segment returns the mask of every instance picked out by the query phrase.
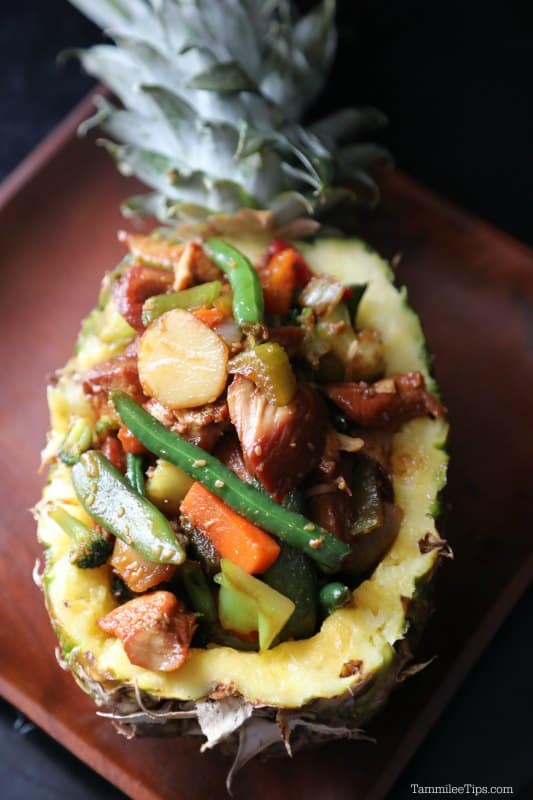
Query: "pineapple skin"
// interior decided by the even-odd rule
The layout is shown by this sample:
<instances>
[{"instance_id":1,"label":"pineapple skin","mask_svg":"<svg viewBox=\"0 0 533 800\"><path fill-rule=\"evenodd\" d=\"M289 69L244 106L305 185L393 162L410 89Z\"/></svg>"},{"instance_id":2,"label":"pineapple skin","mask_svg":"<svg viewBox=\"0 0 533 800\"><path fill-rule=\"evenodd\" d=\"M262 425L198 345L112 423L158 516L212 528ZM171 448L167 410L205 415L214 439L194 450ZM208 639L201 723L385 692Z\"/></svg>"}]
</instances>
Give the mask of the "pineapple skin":
<instances>
[{"instance_id":1,"label":"pineapple skin","mask_svg":"<svg viewBox=\"0 0 533 800\"><path fill-rule=\"evenodd\" d=\"M68 562L68 539L46 515L50 501L60 502L82 519L84 513L77 503L66 466L54 466L37 509L38 537L46 549L46 565L42 579L46 605L61 646L61 660L81 686L126 735L184 735L201 732L208 737L204 748L222 744L225 750L238 752L235 769L264 746L274 753L334 738L360 738L362 725L383 705L405 668L429 611L432 580L445 548L434 523L439 511L439 495L445 485L447 424L442 420L417 419L405 424L393 439L392 469L396 500L405 513L398 539L373 574L354 591L351 604L330 616L316 635L308 640L284 643L265 653L243 653L220 647L192 651L188 662L175 673L154 673L130 665L119 640L107 638L96 622L117 604L110 591L110 566L81 571ZM357 239L322 239L312 244L296 243L313 270L331 273L344 282L369 282L359 313L358 326L377 328L384 340L387 375L414 369L424 373L430 391L436 392L420 322L408 304L405 290L394 288L391 267ZM85 369L117 352L116 339L109 335L109 320L117 323L106 304L93 315L76 355L67 365L56 387L49 391L52 430L47 450L52 453L63 434L71 415L90 414L77 378ZM255 260L263 250L268 240L257 235L226 238ZM123 330L119 350L127 346L128 334Z\"/></svg>"}]
</instances>

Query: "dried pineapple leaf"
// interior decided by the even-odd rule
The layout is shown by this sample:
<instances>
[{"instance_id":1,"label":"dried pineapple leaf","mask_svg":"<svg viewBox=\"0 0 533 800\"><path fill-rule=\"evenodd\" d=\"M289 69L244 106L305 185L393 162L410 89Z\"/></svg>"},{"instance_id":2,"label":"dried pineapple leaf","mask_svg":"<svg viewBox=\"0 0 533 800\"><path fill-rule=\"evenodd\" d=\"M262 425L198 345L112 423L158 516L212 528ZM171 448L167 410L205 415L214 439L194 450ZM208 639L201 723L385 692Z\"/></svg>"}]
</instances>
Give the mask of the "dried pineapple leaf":
<instances>
[{"instance_id":1,"label":"dried pineapple leaf","mask_svg":"<svg viewBox=\"0 0 533 800\"><path fill-rule=\"evenodd\" d=\"M241 726L253 714L253 706L242 698L237 696L228 696L216 701L207 701L198 703L196 707L199 725L207 740L201 747L202 752L213 747L221 741L229 736Z\"/></svg>"}]
</instances>

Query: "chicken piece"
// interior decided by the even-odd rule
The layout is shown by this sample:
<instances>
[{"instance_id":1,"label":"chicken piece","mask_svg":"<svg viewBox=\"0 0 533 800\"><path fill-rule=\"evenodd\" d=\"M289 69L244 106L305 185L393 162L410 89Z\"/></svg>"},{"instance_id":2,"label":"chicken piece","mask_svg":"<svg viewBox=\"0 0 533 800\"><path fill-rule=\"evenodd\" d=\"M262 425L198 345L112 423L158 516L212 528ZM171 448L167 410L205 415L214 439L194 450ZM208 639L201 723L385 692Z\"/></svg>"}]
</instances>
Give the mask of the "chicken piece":
<instances>
[{"instance_id":1,"label":"chicken piece","mask_svg":"<svg viewBox=\"0 0 533 800\"><path fill-rule=\"evenodd\" d=\"M122 230L118 232L118 239L126 245L135 258L144 263L161 265L172 268L176 266L184 249L185 245L181 243L177 244L167 239L161 237L133 234Z\"/></svg>"},{"instance_id":2,"label":"chicken piece","mask_svg":"<svg viewBox=\"0 0 533 800\"><path fill-rule=\"evenodd\" d=\"M175 419L172 428L194 444L206 450L211 451L218 440L229 427L229 414L227 401L224 397L198 408L184 409L175 409L174 414Z\"/></svg>"},{"instance_id":3,"label":"chicken piece","mask_svg":"<svg viewBox=\"0 0 533 800\"><path fill-rule=\"evenodd\" d=\"M339 440L336 432L333 428L328 427L326 432L324 445L318 465L318 470L321 474L323 478L329 479L336 474L340 453Z\"/></svg>"},{"instance_id":4,"label":"chicken piece","mask_svg":"<svg viewBox=\"0 0 533 800\"><path fill-rule=\"evenodd\" d=\"M230 416L241 444L245 464L249 472L260 480L268 491L279 501L311 471L317 466L323 451L327 425L327 413L324 403L316 391L306 384L300 384L292 402L284 406L278 406L268 401L262 392L249 380L241 376L236 376L228 389L228 403Z\"/></svg>"},{"instance_id":5,"label":"chicken piece","mask_svg":"<svg viewBox=\"0 0 533 800\"><path fill-rule=\"evenodd\" d=\"M83 377L83 390L88 395L105 395L105 400L110 390L118 389L130 394L137 402L144 401L145 397L139 379L137 364L137 355L125 353L107 360L90 369Z\"/></svg>"},{"instance_id":6,"label":"chicken piece","mask_svg":"<svg viewBox=\"0 0 533 800\"><path fill-rule=\"evenodd\" d=\"M435 419L443 416L445 412L438 400L426 391L424 378L420 372L409 372L404 374L382 380L372 384L361 382L330 384L324 387L325 393L352 421L364 427L384 427L391 424L397 425L417 417L427 416Z\"/></svg>"},{"instance_id":7,"label":"chicken piece","mask_svg":"<svg viewBox=\"0 0 533 800\"><path fill-rule=\"evenodd\" d=\"M154 398L151 398L144 403L144 409L159 422L166 427L171 428L176 422L174 411L159 401Z\"/></svg>"},{"instance_id":8,"label":"chicken piece","mask_svg":"<svg viewBox=\"0 0 533 800\"><path fill-rule=\"evenodd\" d=\"M202 283L220 279L222 273L204 252L200 244L196 242L188 242L184 247L177 264L175 267L175 274L173 286L175 292L189 287L195 283Z\"/></svg>"},{"instance_id":9,"label":"chicken piece","mask_svg":"<svg viewBox=\"0 0 533 800\"><path fill-rule=\"evenodd\" d=\"M325 491L322 493L310 496L308 502L308 515L311 520L340 539L346 540L350 530L352 518L351 505L351 499L347 493L337 489L332 486L330 491Z\"/></svg>"},{"instance_id":10,"label":"chicken piece","mask_svg":"<svg viewBox=\"0 0 533 800\"><path fill-rule=\"evenodd\" d=\"M227 402L224 398L197 408L174 410L153 398L144 403L144 409L166 427L179 433L193 443L211 452L219 439L230 426Z\"/></svg>"},{"instance_id":11,"label":"chicken piece","mask_svg":"<svg viewBox=\"0 0 533 800\"><path fill-rule=\"evenodd\" d=\"M151 296L161 294L171 289L174 278L173 272L169 270L147 265L135 265L128 270L125 275L113 284L113 297L117 310L136 332L142 333L145 327L142 322L142 308L145 301Z\"/></svg>"},{"instance_id":12,"label":"chicken piece","mask_svg":"<svg viewBox=\"0 0 533 800\"><path fill-rule=\"evenodd\" d=\"M237 438L234 434L227 434L218 442L214 452L215 457L234 472L239 478L247 483L252 482L252 477L246 467L244 461L241 447Z\"/></svg>"},{"instance_id":13,"label":"chicken piece","mask_svg":"<svg viewBox=\"0 0 533 800\"><path fill-rule=\"evenodd\" d=\"M172 593L165 591L157 591L129 601L119 606L98 621L99 626L107 633L120 639L123 643L125 652L132 664L151 670L172 671L178 669L184 662L187 656L192 638L197 626L195 615L186 612L182 603Z\"/></svg>"},{"instance_id":14,"label":"chicken piece","mask_svg":"<svg viewBox=\"0 0 533 800\"><path fill-rule=\"evenodd\" d=\"M114 570L130 590L136 593L143 593L161 583L170 581L177 569L176 565L152 562L145 558L132 547L116 538L110 563Z\"/></svg>"},{"instance_id":15,"label":"chicken piece","mask_svg":"<svg viewBox=\"0 0 533 800\"><path fill-rule=\"evenodd\" d=\"M373 528L364 534L359 531L361 519L360 494L361 486L357 484L360 477L354 470L353 459L343 456L339 465L339 473L330 490L324 484L324 491L310 493L308 515L311 520L351 546L351 551L344 560L342 570L346 575L359 576L375 567L383 558L394 542L398 534L403 513L393 502L392 487L388 478L378 467L379 481L379 507L376 521Z\"/></svg>"},{"instance_id":16,"label":"chicken piece","mask_svg":"<svg viewBox=\"0 0 533 800\"><path fill-rule=\"evenodd\" d=\"M302 327L294 325L287 325L270 328L269 333L269 341L278 343L285 349L290 357L296 356L301 354L303 342L305 337L305 333Z\"/></svg>"}]
</instances>

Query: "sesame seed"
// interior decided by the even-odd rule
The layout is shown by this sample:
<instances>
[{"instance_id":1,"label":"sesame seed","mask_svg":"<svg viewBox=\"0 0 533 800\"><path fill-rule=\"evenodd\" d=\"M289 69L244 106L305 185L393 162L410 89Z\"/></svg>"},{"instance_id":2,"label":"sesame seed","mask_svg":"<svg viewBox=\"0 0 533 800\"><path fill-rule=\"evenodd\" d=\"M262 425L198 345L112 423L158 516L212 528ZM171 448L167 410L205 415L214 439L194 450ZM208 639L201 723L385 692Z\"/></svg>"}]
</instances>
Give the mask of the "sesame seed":
<instances>
[{"instance_id":1,"label":"sesame seed","mask_svg":"<svg viewBox=\"0 0 533 800\"><path fill-rule=\"evenodd\" d=\"M390 378L385 378L373 384L373 388L376 394L382 394L395 393L396 391L394 380Z\"/></svg>"},{"instance_id":2,"label":"sesame seed","mask_svg":"<svg viewBox=\"0 0 533 800\"><path fill-rule=\"evenodd\" d=\"M215 487L218 488L223 488L225 484L223 480L217 479L214 484Z\"/></svg>"},{"instance_id":3,"label":"sesame seed","mask_svg":"<svg viewBox=\"0 0 533 800\"><path fill-rule=\"evenodd\" d=\"M207 463L205 459L198 459L193 462L193 467L202 467L206 466Z\"/></svg>"},{"instance_id":4,"label":"sesame seed","mask_svg":"<svg viewBox=\"0 0 533 800\"><path fill-rule=\"evenodd\" d=\"M262 455L263 451L261 446L260 445L256 445L254 448L254 452L256 456L260 457Z\"/></svg>"},{"instance_id":5,"label":"sesame seed","mask_svg":"<svg viewBox=\"0 0 533 800\"><path fill-rule=\"evenodd\" d=\"M304 530L308 531L312 531L316 529L315 528L316 526L312 523L308 523L304 526Z\"/></svg>"},{"instance_id":6,"label":"sesame seed","mask_svg":"<svg viewBox=\"0 0 533 800\"><path fill-rule=\"evenodd\" d=\"M322 547L324 543L324 542L323 538L316 538L318 539L313 539L309 542L309 546L313 549L318 549Z\"/></svg>"}]
</instances>

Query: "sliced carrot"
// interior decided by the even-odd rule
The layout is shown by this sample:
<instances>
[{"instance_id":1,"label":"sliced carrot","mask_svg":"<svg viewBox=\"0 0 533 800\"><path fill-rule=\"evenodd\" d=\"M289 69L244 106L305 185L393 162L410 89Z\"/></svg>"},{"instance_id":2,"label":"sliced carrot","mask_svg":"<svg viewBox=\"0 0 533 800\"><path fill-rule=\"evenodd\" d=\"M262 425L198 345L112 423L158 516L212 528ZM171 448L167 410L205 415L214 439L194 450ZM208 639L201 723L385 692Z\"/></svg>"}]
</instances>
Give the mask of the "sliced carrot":
<instances>
[{"instance_id":1,"label":"sliced carrot","mask_svg":"<svg viewBox=\"0 0 533 800\"><path fill-rule=\"evenodd\" d=\"M193 526L202 532L212 543L220 555L236 563L249 574L263 573L276 561L280 552L279 544L268 534L234 511L199 482L195 482L189 490L181 505L181 512Z\"/></svg>"},{"instance_id":2,"label":"sliced carrot","mask_svg":"<svg viewBox=\"0 0 533 800\"><path fill-rule=\"evenodd\" d=\"M299 254L294 249L289 247L273 254L264 267L259 267L259 274L264 296L266 313L284 315L289 311L293 293L297 284L297 273L296 266Z\"/></svg>"},{"instance_id":3,"label":"sliced carrot","mask_svg":"<svg viewBox=\"0 0 533 800\"><path fill-rule=\"evenodd\" d=\"M215 307L213 308L200 308L192 312L194 316L210 328L213 328L223 322L227 316L221 309Z\"/></svg>"},{"instance_id":4,"label":"sliced carrot","mask_svg":"<svg viewBox=\"0 0 533 800\"><path fill-rule=\"evenodd\" d=\"M148 560L132 547L117 538L115 542L112 556L110 563L113 569L132 592L142 593L164 582L169 582L173 577L177 569L176 565L152 562Z\"/></svg>"}]
</instances>

